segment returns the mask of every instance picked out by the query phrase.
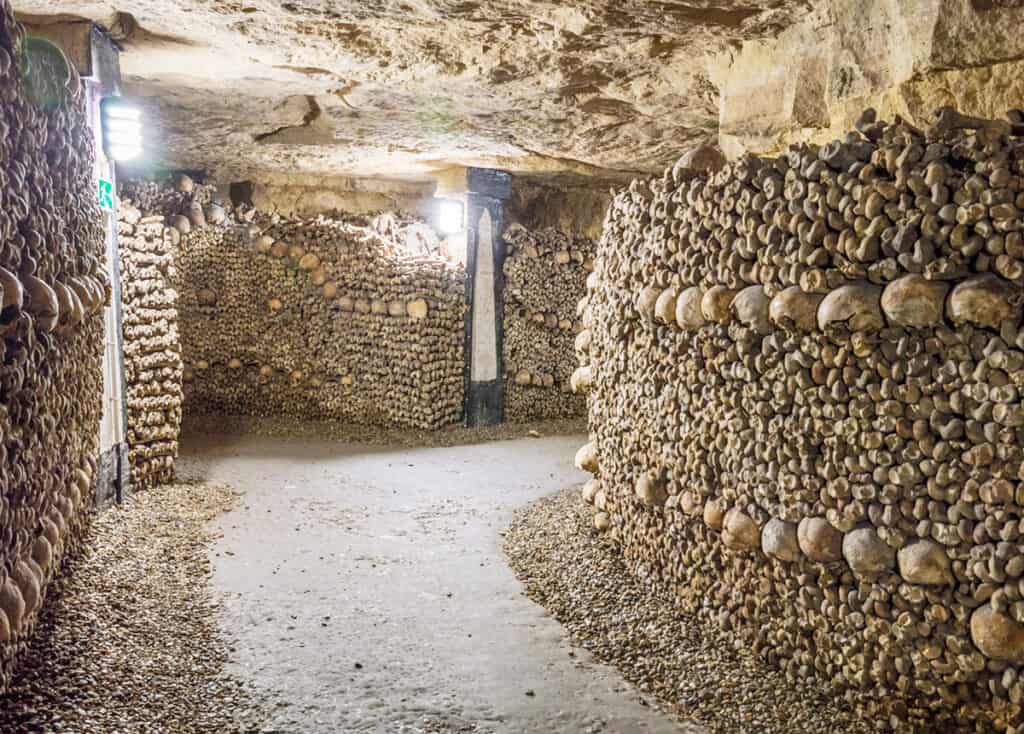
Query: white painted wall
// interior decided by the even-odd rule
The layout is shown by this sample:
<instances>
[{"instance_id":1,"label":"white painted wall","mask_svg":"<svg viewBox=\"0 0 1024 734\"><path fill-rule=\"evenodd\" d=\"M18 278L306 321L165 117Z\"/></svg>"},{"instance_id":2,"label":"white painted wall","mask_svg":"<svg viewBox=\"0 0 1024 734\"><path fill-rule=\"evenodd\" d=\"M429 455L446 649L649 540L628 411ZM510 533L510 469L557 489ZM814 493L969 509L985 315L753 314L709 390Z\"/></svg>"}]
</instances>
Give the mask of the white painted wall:
<instances>
[{"instance_id":1,"label":"white painted wall","mask_svg":"<svg viewBox=\"0 0 1024 734\"><path fill-rule=\"evenodd\" d=\"M494 285L493 223L489 210L484 209L477 226L476 256L474 273L471 380L475 382L489 382L497 379L497 347L496 314L494 295Z\"/></svg>"}]
</instances>

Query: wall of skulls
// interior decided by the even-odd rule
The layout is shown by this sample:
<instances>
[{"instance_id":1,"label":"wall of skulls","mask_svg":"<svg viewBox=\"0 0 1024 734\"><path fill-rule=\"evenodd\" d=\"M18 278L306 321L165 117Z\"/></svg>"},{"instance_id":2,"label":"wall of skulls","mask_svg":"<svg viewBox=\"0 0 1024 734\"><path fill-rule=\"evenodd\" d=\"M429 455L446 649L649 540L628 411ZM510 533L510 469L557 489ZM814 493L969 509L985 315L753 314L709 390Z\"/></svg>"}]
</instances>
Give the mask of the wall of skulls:
<instances>
[{"instance_id":1,"label":"wall of skulls","mask_svg":"<svg viewBox=\"0 0 1024 734\"><path fill-rule=\"evenodd\" d=\"M582 327L575 308L585 293L586 276L593 268L594 241L582 238L572 237L554 229L531 231L515 223L504 234L508 254L505 261L504 345L506 420L514 422L586 415L586 403L582 396L573 393L570 383L577 361L573 344Z\"/></svg>"},{"instance_id":2,"label":"wall of skulls","mask_svg":"<svg viewBox=\"0 0 1024 734\"><path fill-rule=\"evenodd\" d=\"M0 453L0 691L9 685L15 658L30 637L50 583L67 554L81 541L94 493L102 392L102 312L108 286L103 266L104 242L100 211L94 202L92 134L88 125L84 87L76 72L63 65L52 47L26 41L7 1L0 0L0 183Z\"/></svg>"},{"instance_id":3,"label":"wall of skulls","mask_svg":"<svg viewBox=\"0 0 1024 734\"><path fill-rule=\"evenodd\" d=\"M1024 471L1024 407L1024 331L1020 330L1024 292L1024 126L1014 112L1005 120L976 120L944 108L928 130L878 121L869 109L846 138L820 147L799 146L778 158L747 158L727 164L715 155L689 155L661 178L635 182L613 200L588 288L576 386L589 392L592 441L577 454L577 464L595 473L583 496L595 505L594 525L612 537L637 572L673 586L685 608L708 615L785 671L795 684L816 680L864 704L884 728L921 731L954 730L955 719L987 729L1020 731L1024 686Z\"/></svg>"},{"instance_id":4,"label":"wall of skulls","mask_svg":"<svg viewBox=\"0 0 1024 734\"><path fill-rule=\"evenodd\" d=\"M165 226L163 215L142 216L142 212L128 200L123 200L119 212L119 248L122 289L124 361L127 407L127 437L132 490L144 489L173 479L182 414L182 367L178 329L177 294L171 284L174 274L174 253L180 237L178 230Z\"/></svg>"},{"instance_id":5,"label":"wall of skulls","mask_svg":"<svg viewBox=\"0 0 1024 734\"><path fill-rule=\"evenodd\" d=\"M197 221L193 207L193 216L177 215L168 220L182 233L176 267L186 413L279 415L429 429L459 421L463 398L464 270L434 255L409 253L397 241L369 226L365 220L268 218L250 211L250 223Z\"/></svg>"}]
</instances>

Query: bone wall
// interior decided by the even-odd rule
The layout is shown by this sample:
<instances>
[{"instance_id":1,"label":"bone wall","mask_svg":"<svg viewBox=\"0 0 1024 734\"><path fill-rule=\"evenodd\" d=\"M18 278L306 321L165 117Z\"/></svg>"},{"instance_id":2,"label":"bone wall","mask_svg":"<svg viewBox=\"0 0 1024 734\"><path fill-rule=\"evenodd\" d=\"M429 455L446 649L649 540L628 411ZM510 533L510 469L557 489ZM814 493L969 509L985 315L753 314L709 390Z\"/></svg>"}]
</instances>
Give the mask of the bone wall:
<instances>
[{"instance_id":1,"label":"bone wall","mask_svg":"<svg viewBox=\"0 0 1024 734\"><path fill-rule=\"evenodd\" d=\"M27 41L6 0L0 2L0 219L0 439L0 691L8 686L16 658L30 637L51 581L65 558L80 542L92 503L102 397L102 311L108 286L103 265L104 243L100 212L95 202L94 158L84 85L73 69L67 70L54 47Z\"/></svg>"},{"instance_id":2,"label":"bone wall","mask_svg":"<svg viewBox=\"0 0 1024 734\"><path fill-rule=\"evenodd\" d=\"M288 219L249 211L241 219L215 202L213 188L185 184L177 193L147 183L144 211L162 211L180 239L175 255L173 287L177 293L185 414L284 415L308 419L333 419L371 425L434 428L459 421L463 397L464 270L433 254L409 252L408 228L386 216L371 222L365 218Z\"/></svg>"},{"instance_id":3,"label":"bone wall","mask_svg":"<svg viewBox=\"0 0 1024 734\"><path fill-rule=\"evenodd\" d=\"M575 308L584 295L587 274L593 267L594 241L579 237L573 237L555 229L531 231L515 223L505 231L507 254L504 267L505 284L504 345L506 420L514 422L586 415L585 399L571 391L570 380L576 367L574 340L583 327Z\"/></svg>"},{"instance_id":4,"label":"bone wall","mask_svg":"<svg viewBox=\"0 0 1024 734\"><path fill-rule=\"evenodd\" d=\"M589 391L592 442L580 449L576 464L595 473L582 494L595 505L595 526L618 544L636 573L674 587L684 609L705 614L785 671L794 684L815 683L843 693L885 727L903 731L1020 730L1024 680L1024 482L1024 419L1019 390L1024 381L1024 333L1020 329L1024 279L1024 141L1015 122L966 120L946 109L936 125L923 132L905 123L881 124L869 110L846 138L820 147L796 146L777 159L749 157L727 165L713 156L687 155L661 178L636 182L614 197L589 285L576 386Z\"/></svg>"},{"instance_id":5,"label":"bone wall","mask_svg":"<svg viewBox=\"0 0 1024 734\"><path fill-rule=\"evenodd\" d=\"M162 215L142 216L142 212L129 201L122 201L119 213L119 248L122 288L124 361L127 405L127 436L132 490L144 489L173 479L182 414L182 367L178 329L177 293L171 285L174 274L174 253L180 234L165 225Z\"/></svg>"}]
</instances>

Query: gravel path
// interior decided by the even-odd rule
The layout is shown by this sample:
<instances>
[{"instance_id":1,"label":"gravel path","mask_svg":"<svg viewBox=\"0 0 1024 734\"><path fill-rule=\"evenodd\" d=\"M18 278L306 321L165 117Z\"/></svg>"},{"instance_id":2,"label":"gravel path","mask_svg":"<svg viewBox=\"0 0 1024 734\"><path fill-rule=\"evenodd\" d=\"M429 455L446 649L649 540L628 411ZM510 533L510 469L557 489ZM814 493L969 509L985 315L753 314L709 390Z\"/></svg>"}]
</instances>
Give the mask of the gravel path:
<instances>
[{"instance_id":1,"label":"gravel path","mask_svg":"<svg viewBox=\"0 0 1024 734\"><path fill-rule=\"evenodd\" d=\"M6 734L68 732L72 734L205 734L252 731L243 718L258 718L256 705L243 684L223 673L231 644L218 629L219 606L210 592L207 548L215 538L207 523L233 506L238 496L222 485L174 484L136 495L122 507L108 510L95 519L84 549L52 589L38 630L7 694L0 697L0 732Z\"/></svg>"},{"instance_id":2,"label":"gravel path","mask_svg":"<svg viewBox=\"0 0 1024 734\"><path fill-rule=\"evenodd\" d=\"M710 732L725 734L862 734L875 730L868 723L857 719L846 706L813 690L795 688L780 674L743 649L737 650L718 628L680 612L669 592L649 586L629 572L614 549L595 532L577 490L567 490L542 499L519 512L506 535L504 548L529 597L544 607L568 629L573 642L593 654L597 660L613 665L641 690L654 694L665 709L685 721L700 721Z\"/></svg>"}]
</instances>

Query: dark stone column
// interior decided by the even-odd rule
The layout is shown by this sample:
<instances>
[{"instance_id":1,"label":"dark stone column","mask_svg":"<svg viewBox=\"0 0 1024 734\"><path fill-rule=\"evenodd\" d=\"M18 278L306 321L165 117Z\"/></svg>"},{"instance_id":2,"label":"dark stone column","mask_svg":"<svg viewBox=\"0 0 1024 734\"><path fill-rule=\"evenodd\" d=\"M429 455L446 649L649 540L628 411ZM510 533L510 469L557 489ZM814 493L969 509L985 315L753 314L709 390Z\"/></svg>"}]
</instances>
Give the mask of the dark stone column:
<instances>
[{"instance_id":1,"label":"dark stone column","mask_svg":"<svg viewBox=\"0 0 1024 734\"><path fill-rule=\"evenodd\" d=\"M501 171L470 168L467 172L466 217L467 221L466 302L468 307L466 319L465 424L470 427L497 425L504 421L503 304L505 243L502 236L504 229L504 202L511 196L511 175Z\"/></svg>"}]
</instances>

